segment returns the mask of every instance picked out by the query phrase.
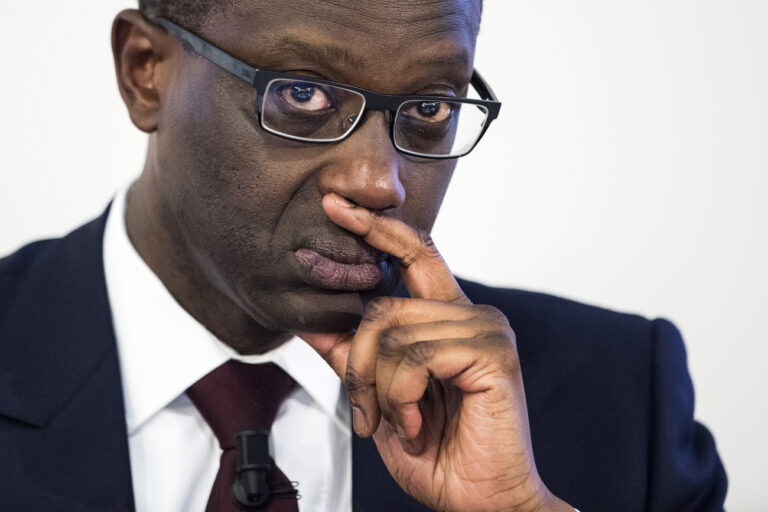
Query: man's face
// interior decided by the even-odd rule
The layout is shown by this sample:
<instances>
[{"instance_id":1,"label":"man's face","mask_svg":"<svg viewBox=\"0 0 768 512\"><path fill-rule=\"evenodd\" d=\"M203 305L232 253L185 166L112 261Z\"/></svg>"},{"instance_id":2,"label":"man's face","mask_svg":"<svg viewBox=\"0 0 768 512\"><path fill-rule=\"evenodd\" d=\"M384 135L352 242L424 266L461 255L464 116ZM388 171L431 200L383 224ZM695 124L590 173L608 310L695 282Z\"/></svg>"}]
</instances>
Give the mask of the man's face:
<instances>
[{"instance_id":1,"label":"man's face","mask_svg":"<svg viewBox=\"0 0 768 512\"><path fill-rule=\"evenodd\" d=\"M389 113L370 111L352 136L337 144L311 144L287 140L267 133L258 126L256 91L249 85L199 57L184 53L169 77L168 95L163 101L155 139L158 176L156 193L162 200L166 222L200 274L262 326L275 331L347 329L357 324L368 296L389 291L397 279L391 263L360 240L331 222L322 209L321 198L332 191L366 208L383 212L419 229L431 230L455 165L455 160L427 160L398 154L389 138ZM471 75L480 2L459 0L433 2L399 1L337 1L295 0L287 2L239 1L231 11L214 17L198 35L255 67L336 81L384 93L464 95Z\"/></svg>"}]
</instances>

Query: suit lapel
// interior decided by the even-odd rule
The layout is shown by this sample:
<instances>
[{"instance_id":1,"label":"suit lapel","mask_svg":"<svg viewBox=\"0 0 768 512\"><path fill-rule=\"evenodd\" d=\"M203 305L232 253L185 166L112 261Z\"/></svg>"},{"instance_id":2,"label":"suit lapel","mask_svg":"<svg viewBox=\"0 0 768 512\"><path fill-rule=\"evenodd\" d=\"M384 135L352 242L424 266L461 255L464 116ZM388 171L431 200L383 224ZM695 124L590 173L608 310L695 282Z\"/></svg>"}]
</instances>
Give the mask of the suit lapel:
<instances>
[{"instance_id":1,"label":"suit lapel","mask_svg":"<svg viewBox=\"0 0 768 512\"><path fill-rule=\"evenodd\" d=\"M121 380L104 274L102 240L108 209L101 217L63 238L27 247L14 256L25 270L11 306L0 326L0 426L0 510L130 511L134 509ZM429 512L427 508L410 498L393 479L384 465L372 440L353 436L353 511L358 512Z\"/></svg>"},{"instance_id":2,"label":"suit lapel","mask_svg":"<svg viewBox=\"0 0 768 512\"><path fill-rule=\"evenodd\" d=\"M0 446L7 457L0 466L0 506L3 510L84 509L133 510L133 498L120 374L103 269L102 240L107 212L103 216L62 239L30 245L11 258L26 259L12 304L0 328L2 356L0 360ZM19 498L17 507L7 507ZM13 489L12 495L3 491Z\"/></svg>"}]
</instances>

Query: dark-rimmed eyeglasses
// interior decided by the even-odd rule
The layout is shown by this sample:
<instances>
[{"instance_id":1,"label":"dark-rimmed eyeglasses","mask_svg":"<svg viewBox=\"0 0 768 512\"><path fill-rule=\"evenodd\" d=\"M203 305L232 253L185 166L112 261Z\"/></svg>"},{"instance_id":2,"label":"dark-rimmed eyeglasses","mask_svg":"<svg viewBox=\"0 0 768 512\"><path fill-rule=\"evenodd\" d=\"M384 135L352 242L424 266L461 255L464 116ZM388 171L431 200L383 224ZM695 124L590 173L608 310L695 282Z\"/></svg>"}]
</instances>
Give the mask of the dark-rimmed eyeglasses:
<instances>
[{"instance_id":1,"label":"dark-rimmed eyeglasses","mask_svg":"<svg viewBox=\"0 0 768 512\"><path fill-rule=\"evenodd\" d=\"M399 95L383 94L348 85L310 77L283 73L254 68L166 19L157 19L156 23L180 41L185 48L251 84L258 93L257 107L260 126L266 131L283 138L311 143L334 143L346 139L361 122L368 110L380 110L390 112L390 137L395 148L405 154L434 159L456 158L466 155L475 147L499 112L501 104L478 72L474 71L470 83L480 99L426 95Z\"/></svg>"}]
</instances>

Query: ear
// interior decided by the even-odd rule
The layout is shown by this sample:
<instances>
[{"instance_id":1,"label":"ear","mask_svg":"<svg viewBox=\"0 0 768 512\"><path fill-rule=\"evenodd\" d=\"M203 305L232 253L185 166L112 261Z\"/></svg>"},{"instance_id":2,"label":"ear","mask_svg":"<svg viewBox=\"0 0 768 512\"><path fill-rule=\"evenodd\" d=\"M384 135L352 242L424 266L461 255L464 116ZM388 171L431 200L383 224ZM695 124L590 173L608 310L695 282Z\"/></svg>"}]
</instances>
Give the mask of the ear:
<instances>
[{"instance_id":1,"label":"ear","mask_svg":"<svg viewBox=\"0 0 768 512\"><path fill-rule=\"evenodd\" d=\"M118 84L121 95L126 105L131 119L137 128L147 133L156 132L161 100L160 92L163 84L164 68L163 61L171 55L170 36L161 28L153 24L139 10L129 9L118 14L114 21L112 29L112 46Z\"/></svg>"}]
</instances>

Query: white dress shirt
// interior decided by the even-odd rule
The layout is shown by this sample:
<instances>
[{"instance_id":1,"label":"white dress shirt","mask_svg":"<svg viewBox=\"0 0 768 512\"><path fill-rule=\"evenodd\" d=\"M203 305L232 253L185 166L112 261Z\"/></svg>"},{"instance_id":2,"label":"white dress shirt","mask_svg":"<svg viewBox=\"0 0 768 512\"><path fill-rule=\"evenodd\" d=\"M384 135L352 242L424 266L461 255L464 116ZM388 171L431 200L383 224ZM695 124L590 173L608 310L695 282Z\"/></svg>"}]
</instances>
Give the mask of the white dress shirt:
<instances>
[{"instance_id":1,"label":"white dress shirt","mask_svg":"<svg viewBox=\"0 0 768 512\"><path fill-rule=\"evenodd\" d=\"M185 393L185 389L230 358L252 363L274 362L291 376L298 384L280 408L270 438L270 450L278 465L291 480L299 482L299 509L303 512L351 512L351 434L348 403L338 378L322 359L302 340L294 338L271 352L257 356L241 356L219 340L182 308L138 254L128 238L125 226L125 188L117 194L108 217L104 238L104 264L119 356L124 397L136 512L185 512L204 511L219 465L220 449L213 433Z\"/></svg>"}]
</instances>

